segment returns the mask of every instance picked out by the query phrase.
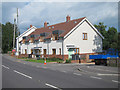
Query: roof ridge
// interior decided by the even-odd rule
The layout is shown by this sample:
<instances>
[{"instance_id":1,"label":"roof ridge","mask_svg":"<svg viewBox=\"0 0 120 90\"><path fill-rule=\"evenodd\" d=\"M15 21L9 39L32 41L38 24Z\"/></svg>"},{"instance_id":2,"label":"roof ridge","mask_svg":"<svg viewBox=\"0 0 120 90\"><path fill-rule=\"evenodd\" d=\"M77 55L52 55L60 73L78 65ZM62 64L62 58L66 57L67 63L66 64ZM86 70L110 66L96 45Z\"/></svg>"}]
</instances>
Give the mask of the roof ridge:
<instances>
[{"instance_id":1,"label":"roof ridge","mask_svg":"<svg viewBox=\"0 0 120 90\"><path fill-rule=\"evenodd\" d=\"M56 25L66 23L66 21L64 22L58 23L45 27L37 28L36 30L44 28L46 28ZM82 19L87 17L83 17L81 18L75 19L68 21L71 22L72 21Z\"/></svg>"}]
</instances>

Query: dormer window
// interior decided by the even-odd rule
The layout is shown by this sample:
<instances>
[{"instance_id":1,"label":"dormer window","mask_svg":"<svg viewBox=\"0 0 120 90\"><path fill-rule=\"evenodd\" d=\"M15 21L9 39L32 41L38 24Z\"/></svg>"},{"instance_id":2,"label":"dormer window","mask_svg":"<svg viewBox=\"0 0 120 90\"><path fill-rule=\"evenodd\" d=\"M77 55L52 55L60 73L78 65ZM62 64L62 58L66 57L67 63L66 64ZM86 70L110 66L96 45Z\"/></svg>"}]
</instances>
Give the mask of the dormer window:
<instances>
[{"instance_id":1,"label":"dormer window","mask_svg":"<svg viewBox=\"0 0 120 90\"><path fill-rule=\"evenodd\" d=\"M41 33L40 36L40 41L43 42L45 38L46 37L47 37L49 33L43 32L45 33Z\"/></svg>"},{"instance_id":2,"label":"dormer window","mask_svg":"<svg viewBox=\"0 0 120 90\"><path fill-rule=\"evenodd\" d=\"M56 30L52 32L52 40L59 40L59 35L63 33L63 30Z\"/></svg>"},{"instance_id":3,"label":"dormer window","mask_svg":"<svg viewBox=\"0 0 120 90\"><path fill-rule=\"evenodd\" d=\"M30 42L33 43L34 41L34 39L35 35L31 35L30 38Z\"/></svg>"},{"instance_id":4,"label":"dormer window","mask_svg":"<svg viewBox=\"0 0 120 90\"><path fill-rule=\"evenodd\" d=\"M25 44L26 36L24 36L22 42L24 44Z\"/></svg>"},{"instance_id":5,"label":"dormer window","mask_svg":"<svg viewBox=\"0 0 120 90\"><path fill-rule=\"evenodd\" d=\"M44 41L44 37L42 36L40 36L40 42L43 42Z\"/></svg>"}]
</instances>

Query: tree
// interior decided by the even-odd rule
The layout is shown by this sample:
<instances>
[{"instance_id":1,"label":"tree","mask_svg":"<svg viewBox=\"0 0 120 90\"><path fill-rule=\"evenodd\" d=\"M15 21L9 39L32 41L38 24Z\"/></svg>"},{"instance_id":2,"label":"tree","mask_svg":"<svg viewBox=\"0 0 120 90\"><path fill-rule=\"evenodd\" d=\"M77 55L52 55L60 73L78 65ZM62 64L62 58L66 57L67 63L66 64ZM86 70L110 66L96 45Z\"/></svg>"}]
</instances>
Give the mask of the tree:
<instances>
[{"instance_id":1,"label":"tree","mask_svg":"<svg viewBox=\"0 0 120 90\"><path fill-rule=\"evenodd\" d=\"M101 22L97 25L96 24L94 25L98 31L102 34L104 38L103 41L103 50L105 50L109 48L108 44L109 46L109 41L107 39L108 35L106 29L107 26L103 24L105 23Z\"/></svg>"},{"instance_id":2,"label":"tree","mask_svg":"<svg viewBox=\"0 0 120 90\"><path fill-rule=\"evenodd\" d=\"M109 48L112 48L117 49L118 37L117 29L113 27L109 27L108 32L107 30L108 36L108 38L107 36L109 43Z\"/></svg>"},{"instance_id":3,"label":"tree","mask_svg":"<svg viewBox=\"0 0 120 90\"><path fill-rule=\"evenodd\" d=\"M14 28L14 24L13 24L9 22L8 22L4 25L3 23L2 26L2 50L3 52L1 53L8 53L6 52L12 50L13 44L13 36ZM16 32L16 36L17 38L17 34ZM16 31L17 33L17 30Z\"/></svg>"},{"instance_id":4,"label":"tree","mask_svg":"<svg viewBox=\"0 0 120 90\"><path fill-rule=\"evenodd\" d=\"M117 46L119 52L120 50L120 31L118 34L118 48Z\"/></svg>"},{"instance_id":5,"label":"tree","mask_svg":"<svg viewBox=\"0 0 120 90\"><path fill-rule=\"evenodd\" d=\"M109 28L110 29L106 30L107 26L103 24L105 23L101 22L100 21L99 25L94 25L100 33L104 36L103 43L103 50L108 50L106 49L112 48L117 49L118 48L117 44L118 46L117 42L118 44L118 34L117 29L113 27L109 27Z\"/></svg>"}]
</instances>

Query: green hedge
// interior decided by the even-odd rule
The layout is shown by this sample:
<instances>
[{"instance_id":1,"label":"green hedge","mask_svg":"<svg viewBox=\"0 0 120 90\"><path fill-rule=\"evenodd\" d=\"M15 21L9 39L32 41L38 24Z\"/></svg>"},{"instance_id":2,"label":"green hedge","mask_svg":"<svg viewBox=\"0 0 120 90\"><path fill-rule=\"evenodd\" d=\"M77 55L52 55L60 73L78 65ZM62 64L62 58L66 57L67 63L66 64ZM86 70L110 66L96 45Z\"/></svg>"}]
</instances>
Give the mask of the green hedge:
<instances>
[{"instance_id":1,"label":"green hedge","mask_svg":"<svg viewBox=\"0 0 120 90\"><path fill-rule=\"evenodd\" d=\"M71 60L67 59L65 63L71 63Z\"/></svg>"}]
</instances>

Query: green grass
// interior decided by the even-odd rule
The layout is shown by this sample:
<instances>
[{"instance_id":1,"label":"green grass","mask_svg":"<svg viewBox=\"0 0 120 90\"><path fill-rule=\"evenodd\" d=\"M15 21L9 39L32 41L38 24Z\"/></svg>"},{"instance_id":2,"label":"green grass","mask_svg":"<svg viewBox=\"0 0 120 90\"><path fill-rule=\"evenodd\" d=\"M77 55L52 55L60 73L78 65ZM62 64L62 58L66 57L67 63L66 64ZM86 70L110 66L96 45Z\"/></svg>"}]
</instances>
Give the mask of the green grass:
<instances>
[{"instance_id":1,"label":"green grass","mask_svg":"<svg viewBox=\"0 0 120 90\"><path fill-rule=\"evenodd\" d=\"M44 63L45 60L26 60L24 61L35 62L40 63ZM48 62L61 62L61 60L55 61L50 60L46 60L46 64Z\"/></svg>"}]
</instances>

